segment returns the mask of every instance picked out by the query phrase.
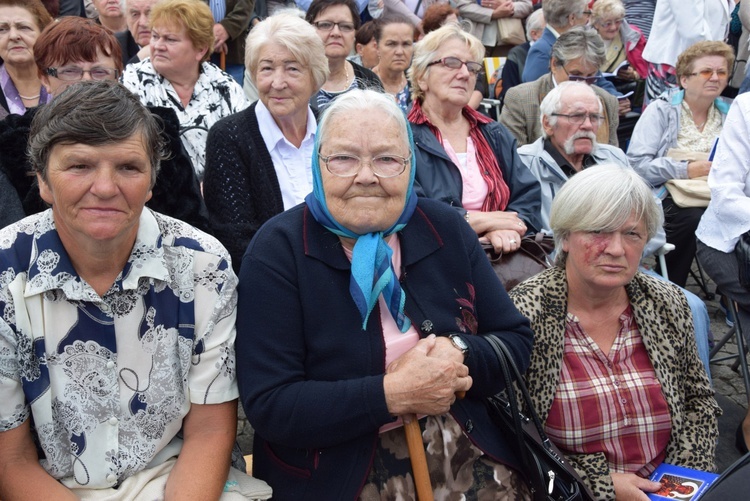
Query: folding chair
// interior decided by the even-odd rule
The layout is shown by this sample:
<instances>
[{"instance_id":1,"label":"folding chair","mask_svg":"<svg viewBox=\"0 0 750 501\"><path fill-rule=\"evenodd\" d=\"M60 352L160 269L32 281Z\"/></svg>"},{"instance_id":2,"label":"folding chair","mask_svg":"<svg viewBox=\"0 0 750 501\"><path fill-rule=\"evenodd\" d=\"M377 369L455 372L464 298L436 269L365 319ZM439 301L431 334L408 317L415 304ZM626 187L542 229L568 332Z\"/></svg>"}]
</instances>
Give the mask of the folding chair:
<instances>
[{"instance_id":1,"label":"folding chair","mask_svg":"<svg viewBox=\"0 0 750 501\"><path fill-rule=\"evenodd\" d=\"M711 363L715 363L735 358L737 359L731 368L736 371L739 366L741 376L742 376L748 401L750 403L750 373L748 369L747 356L748 347L745 342L738 313L738 306L736 302L725 295L728 304L728 308L734 316L734 324L715 345L710 354L710 359ZM737 354L725 356L718 358L715 357L721 349L734 336L737 346Z\"/></svg>"}]
</instances>

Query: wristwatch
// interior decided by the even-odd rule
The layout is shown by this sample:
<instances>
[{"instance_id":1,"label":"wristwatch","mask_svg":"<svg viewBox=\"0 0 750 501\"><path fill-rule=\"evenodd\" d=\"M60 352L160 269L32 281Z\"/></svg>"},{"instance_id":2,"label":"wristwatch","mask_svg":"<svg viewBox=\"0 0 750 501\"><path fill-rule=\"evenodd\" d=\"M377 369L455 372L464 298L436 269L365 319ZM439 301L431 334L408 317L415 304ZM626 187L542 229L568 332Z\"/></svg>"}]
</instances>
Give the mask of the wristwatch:
<instances>
[{"instance_id":1,"label":"wristwatch","mask_svg":"<svg viewBox=\"0 0 750 501\"><path fill-rule=\"evenodd\" d=\"M452 343L455 347L461 351L464 357L468 356L469 348L465 341L460 336L452 333L449 337Z\"/></svg>"}]
</instances>

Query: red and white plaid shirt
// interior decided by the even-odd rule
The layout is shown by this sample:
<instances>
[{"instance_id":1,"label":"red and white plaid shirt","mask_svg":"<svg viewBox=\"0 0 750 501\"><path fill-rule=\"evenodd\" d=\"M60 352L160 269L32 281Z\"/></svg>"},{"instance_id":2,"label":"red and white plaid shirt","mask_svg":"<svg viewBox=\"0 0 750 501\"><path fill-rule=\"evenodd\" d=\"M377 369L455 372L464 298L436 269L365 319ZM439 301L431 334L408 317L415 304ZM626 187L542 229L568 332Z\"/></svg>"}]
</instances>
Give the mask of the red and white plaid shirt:
<instances>
[{"instance_id":1,"label":"red and white plaid shirt","mask_svg":"<svg viewBox=\"0 0 750 501\"><path fill-rule=\"evenodd\" d=\"M630 306L620 315L621 328L607 356L583 330L577 317L568 312L561 378L546 423L546 431L553 442L565 452L575 454L604 453L613 472L634 473L647 477L663 460L671 431L671 421L667 403L634 319L632 310Z\"/></svg>"}]
</instances>

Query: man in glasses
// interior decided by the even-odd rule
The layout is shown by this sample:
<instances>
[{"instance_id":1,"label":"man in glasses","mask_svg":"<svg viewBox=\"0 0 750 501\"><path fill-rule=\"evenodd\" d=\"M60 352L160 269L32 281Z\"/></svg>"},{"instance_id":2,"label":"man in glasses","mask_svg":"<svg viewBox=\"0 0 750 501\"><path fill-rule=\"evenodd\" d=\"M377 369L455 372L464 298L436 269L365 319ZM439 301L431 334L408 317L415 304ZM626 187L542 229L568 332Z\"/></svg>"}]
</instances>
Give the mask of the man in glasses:
<instances>
[{"instance_id":1,"label":"man in glasses","mask_svg":"<svg viewBox=\"0 0 750 501\"><path fill-rule=\"evenodd\" d=\"M543 228L549 230L549 213L553 197L569 177L585 168L602 163L615 163L627 168L629 164L623 151L616 147L597 142L596 133L604 121L602 102L591 86L578 82L563 82L549 92L540 104L540 112L543 131L542 136L533 143L520 147L518 152L521 159L540 182L542 193L541 217Z\"/></svg>"},{"instance_id":2,"label":"man in glasses","mask_svg":"<svg viewBox=\"0 0 750 501\"><path fill-rule=\"evenodd\" d=\"M605 56L603 42L595 31L578 28L569 31L560 36L553 46L549 66L549 72L533 82L521 84L508 90L505 98L500 120L516 138L520 145L532 143L542 135L542 126L539 113L539 107L542 100L553 88L565 81L577 81L592 85L591 89L596 93L602 103L605 120L598 126L597 141L617 146L618 108L618 101L615 97L593 84L597 80L596 74Z\"/></svg>"}]
</instances>

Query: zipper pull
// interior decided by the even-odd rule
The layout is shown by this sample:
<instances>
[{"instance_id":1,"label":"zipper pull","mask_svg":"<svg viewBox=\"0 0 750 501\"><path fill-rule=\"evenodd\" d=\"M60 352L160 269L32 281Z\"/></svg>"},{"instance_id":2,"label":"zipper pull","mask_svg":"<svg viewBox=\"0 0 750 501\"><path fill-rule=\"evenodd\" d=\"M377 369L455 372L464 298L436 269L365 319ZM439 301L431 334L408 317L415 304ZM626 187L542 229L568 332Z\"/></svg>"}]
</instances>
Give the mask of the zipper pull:
<instances>
[{"instance_id":1,"label":"zipper pull","mask_svg":"<svg viewBox=\"0 0 750 501\"><path fill-rule=\"evenodd\" d=\"M553 491L554 486L554 482L556 474L553 470L549 470L548 473L549 479L548 490L548 494L551 495Z\"/></svg>"}]
</instances>

